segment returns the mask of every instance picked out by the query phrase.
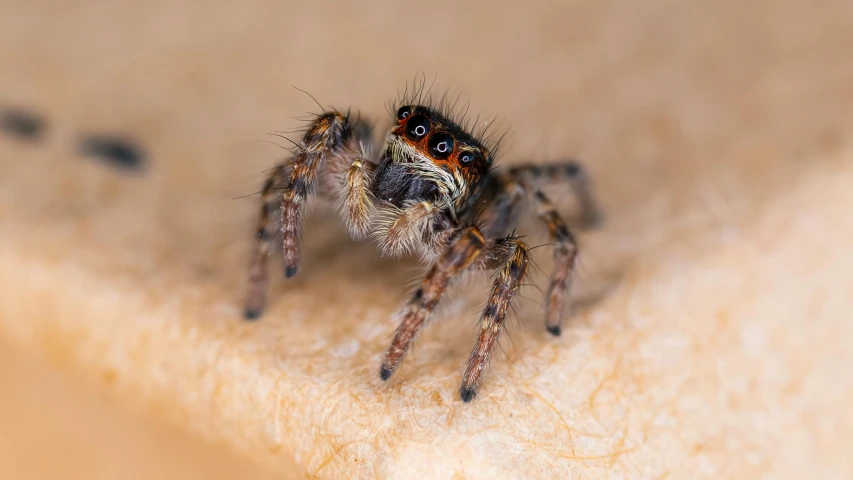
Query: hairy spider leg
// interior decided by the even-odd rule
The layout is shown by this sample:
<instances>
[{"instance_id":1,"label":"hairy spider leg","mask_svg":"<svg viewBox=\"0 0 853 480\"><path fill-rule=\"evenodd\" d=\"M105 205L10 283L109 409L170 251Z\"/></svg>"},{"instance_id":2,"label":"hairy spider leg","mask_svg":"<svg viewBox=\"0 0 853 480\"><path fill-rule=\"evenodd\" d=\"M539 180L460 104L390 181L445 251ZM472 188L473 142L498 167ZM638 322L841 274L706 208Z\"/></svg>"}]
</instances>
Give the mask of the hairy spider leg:
<instances>
[{"instance_id":1,"label":"hairy spider leg","mask_svg":"<svg viewBox=\"0 0 853 480\"><path fill-rule=\"evenodd\" d=\"M329 160L340 171L339 163L351 164L349 168L343 167L344 170L352 170L355 164L356 173L362 176L346 182L354 192L345 193L344 205L350 196L357 199L367 194L363 191L369 187L369 168L364 160L355 151L352 144L352 129L347 117L336 111L330 111L319 115L306 132L293 158L273 170L267 178L262 193L262 205L257 236L258 240L250 262L248 291L245 309L245 318L254 320L260 316L265 306L268 281L266 258L270 251L274 236L271 227L271 214L276 205L275 187L282 188L278 203L281 217L282 255L284 274L289 278L297 274L300 258L301 227L304 205L315 186L320 167ZM356 214L362 214L366 209L362 208ZM365 223L362 218L354 223Z\"/></svg>"},{"instance_id":2,"label":"hairy spider leg","mask_svg":"<svg viewBox=\"0 0 853 480\"><path fill-rule=\"evenodd\" d=\"M256 236L256 242L249 265L248 291L245 308L245 317L250 320L257 319L264 308L266 290L269 283L267 261L267 257L271 250L274 237L273 229L274 225L271 215L275 208L277 203L280 204L280 197L274 193L274 188L286 180L286 164L279 164L270 172L265 181L261 194L262 201Z\"/></svg>"},{"instance_id":3,"label":"hairy spider leg","mask_svg":"<svg viewBox=\"0 0 853 480\"><path fill-rule=\"evenodd\" d=\"M602 211L594 194L588 174L580 163L572 161L542 165L523 165L511 168L507 173L507 178L513 180L530 185L539 186L546 184L563 183L567 184L579 203L580 213L580 219L583 226L590 227L599 224L603 219Z\"/></svg>"},{"instance_id":4,"label":"hairy spider leg","mask_svg":"<svg viewBox=\"0 0 853 480\"><path fill-rule=\"evenodd\" d=\"M468 360L462 379L460 390L460 397L465 402L469 402L477 395L481 376L487 365L502 330L512 298L519 288L527 273L529 259L527 246L513 235L493 242L490 249L480 257L485 259L479 267L491 269L498 268L498 273L481 316L480 325L480 333Z\"/></svg>"},{"instance_id":5,"label":"hairy spider leg","mask_svg":"<svg viewBox=\"0 0 853 480\"><path fill-rule=\"evenodd\" d=\"M436 307L450 280L461 272L479 256L485 244L485 240L477 226L471 226L462 229L451 239L449 245L439 259L430 269L422 281L421 285L413 294L402 315L402 319L396 331L392 342L381 363L380 376L382 380L387 380L395 371L409 347L412 340Z\"/></svg>"}]
</instances>

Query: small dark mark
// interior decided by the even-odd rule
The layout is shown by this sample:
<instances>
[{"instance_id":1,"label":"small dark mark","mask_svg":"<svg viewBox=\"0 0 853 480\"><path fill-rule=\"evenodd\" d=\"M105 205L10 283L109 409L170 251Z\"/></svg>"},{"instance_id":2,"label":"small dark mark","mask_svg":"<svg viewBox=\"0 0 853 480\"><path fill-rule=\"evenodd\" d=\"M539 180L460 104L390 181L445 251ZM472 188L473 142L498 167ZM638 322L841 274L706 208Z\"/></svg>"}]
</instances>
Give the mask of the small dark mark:
<instances>
[{"instance_id":1,"label":"small dark mark","mask_svg":"<svg viewBox=\"0 0 853 480\"><path fill-rule=\"evenodd\" d=\"M244 313L244 318L249 321L253 321L259 319L261 315L262 311L261 309L249 308L247 308Z\"/></svg>"},{"instance_id":2,"label":"small dark mark","mask_svg":"<svg viewBox=\"0 0 853 480\"><path fill-rule=\"evenodd\" d=\"M467 403L471 401L476 395L476 391L470 387L462 387L460 390L460 396L463 401Z\"/></svg>"},{"instance_id":3,"label":"small dark mark","mask_svg":"<svg viewBox=\"0 0 853 480\"><path fill-rule=\"evenodd\" d=\"M384 366L383 365L380 369L380 379L383 381L387 381L391 376L393 372L391 369Z\"/></svg>"},{"instance_id":4,"label":"small dark mark","mask_svg":"<svg viewBox=\"0 0 853 480\"><path fill-rule=\"evenodd\" d=\"M512 262L509 267L509 274L512 279L518 279L520 276L523 270L522 265L516 262Z\"/></svg>"},{"instance_id":5,"label":"small dark mark","mask_svg":"<svg viewBox=\"0 0 853 480\"><path fill-rule=\"evenodd\" d=\"M483 312L483 317L486 318L493 318L496 316L497 310L497 305L493 304L488 304L485 308Z\"/></svg>"},{"instance_id":6,"label":"small dark mark","mask_svg":"<svg viewBox=\"0 0 853 480\"><path fill-rule=\"evenodd\" d=\"M301 193L305 193L308 189L308 185L303 177L299 176L291 183L291 187L294 192Z\"/></svg>"},{"instance_id":7,"label":"small dark mark","mask_svg":"<svg viewBox=\"0 0 853 480\"><path fill-rule=\"evenodd\" d=\"M414 300L416 300L416 301L421 299L423 295L423 291L422 288L418 288L414 293Z\"/></svg>"},{"instance_id":8,"label":"small dark mark","mask_svg":"<svg viewBox=\"0 0 853 480\"><path fill-rule=\"evenodd\" d=\"M557 240L566 241L571 241L572 237L571 233L565 225L560 224L556 228L555 236Z\"/></svg>"},{"instance_id":9,"label":"small dark mark","mask_svg":"<svg viewBox=\"0 0 853 480\"><path fill-rule=\"evenodd\" d=\"M547 327L546 325L546 330L550 333L555 336L560 336L561 334L561 326L557 325L548 325Z\"/></svg>"},{"instance_id":10,"label":"small dark mark","mask_svg":"<svg viewBox=\"0 0 853 480\"><path fill-rule=\"evenodd\" d=\"M94 157L107 162L116 167L126 170L139 170L143 167L145 156L141 149L132 142L126 139L105 135L85 135L80 142L80 150L82 154Z\"/></svg>"},{"instance_id":11,"label":"small dark mark","mask_svg":"<svg viewBox=\"0 0 853 480\"><path fill-rule=\"evenodd\" d=\"M578 176L582 171L580 165L579 165L575 163L570 163L565 165L565 170L567 175L573 177Z\"/></svg>"},{"instance_id":12,"label":"small dark mark","mask_svg":"<svg viewBox=\"0 0 853 480\"><path fill-rule=\"evenodd\" d=\"M289 266L285 267L285 274L286 278L291 278L295 276L297 274L298 270L298 266L294 265Z\"/></svg>"},{"instance_id":13,"label":"small dark mark","mask_svg":"<svg viewBox=\"0 0 853 480\"><path fill-rule=\"evenodd\" d=\"M38 141L46 129L46 121L40 116L33 112L20 109L11 109L0 112L0 129L6 133L13 136L30 141Z\"/></svg>"}]
</instances>

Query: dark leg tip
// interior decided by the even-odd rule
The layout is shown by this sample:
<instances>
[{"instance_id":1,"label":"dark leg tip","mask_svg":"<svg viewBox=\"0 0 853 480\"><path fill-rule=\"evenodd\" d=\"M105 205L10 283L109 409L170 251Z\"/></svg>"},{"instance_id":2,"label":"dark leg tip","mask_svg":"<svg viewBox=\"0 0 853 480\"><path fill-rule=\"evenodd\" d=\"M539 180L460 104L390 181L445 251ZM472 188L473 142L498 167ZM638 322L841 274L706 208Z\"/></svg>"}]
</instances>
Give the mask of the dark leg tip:
<instances>
[{"instance_id":1,"label":"dark leg tip","mask_svg":"<svg viewBox=\"0 0 853 480\"><path fill-rule=\"evenodd\" d=\"M297 274L298 270L298 266L294 265L289 266L285 267L285 274L286 278L291 278L295 276Z\"/></svg>"},{"instance_id":2,"label":"dark leg tip","mask_svg":"<svg viewBox=\"0 0 853 480\"><path fill-rule=\"evenodd\" d=\"M476 397L476 392L474 388L470 387L465 387L463 386L460 390L460 397L464 403L468 403Z\"/></svg>"},{"instance_id":3,"label":"dark leg tip","mask_svg":"<svg viewBox=\"0 0 853 480\"><path fill-rule=\"evenodd\" d=\"M560 336L561 334L561 326L559 325L548 325L547 327L546 325L546 330L554 336Z\"/></svg>"},{"instance_id":4,"label":"dark leg tip","mask_svg":"<svg viewBox=\"0 0 853 480\"><path fill-rule=\"evenodd\" d=\"M247 307L244 312L244 318L249 321L253 321L259 319L262 313L262 308L255 308Z\"/></svg>"},{"instance_id":5,"label":"dark leg tip","mask_svg":"<svg viewBox=\"0 0 853 480\"><path fill-rule=\"evenodd\" d=\"M386 381L390 378L393 373L393 370L387 367L383 366L380 369L380 377L382 381Z\"/></svg>"}]
</instances>

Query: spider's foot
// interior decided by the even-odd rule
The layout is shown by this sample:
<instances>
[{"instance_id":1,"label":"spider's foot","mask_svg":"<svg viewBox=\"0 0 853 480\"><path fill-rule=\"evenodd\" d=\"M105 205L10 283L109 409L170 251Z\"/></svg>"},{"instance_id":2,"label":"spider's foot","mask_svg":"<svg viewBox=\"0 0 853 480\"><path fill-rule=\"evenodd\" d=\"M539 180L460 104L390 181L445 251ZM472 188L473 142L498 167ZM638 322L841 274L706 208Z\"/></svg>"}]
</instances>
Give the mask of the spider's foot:
<instances>
[{"instance_id":1,"label":"spider's foot","mask_svg":"<svg viewBox=\"0 0 853 480\"><path fill-rule=\"evenodd\" d=\"M259 319L263 312L263 307L253 307L247 306L244 311L244 318L249 321L253 321Z\"/></svg>"},{"instance_id":2,"label":"spider's foot","mask_svg":"<svg viewBox=\"0 0 853 480\"><path fill-rule=\"evenodd\" d=\"M477 395L476 390L472 387L468 386L464 386L460 388L460 397L462 401L467 403L474 399Z\"/></svg>"},{"instance_id":3,"label":"spider's foot","mask_svg":"<svg viewBox=\"0 0 853 480\"><path fill-rule=\"evenodd\" d=\"M285 267L284 272L286 278L291 278L293 277L297 274L298 270L298 265L289 265Z\"/></svg>"},{"instance_id":4,"label":"spider's foot","mask_svg":"<svg viewBox=\"0 0 853 480\"><path fill-rule=\"evenodd\" d=\"M561 326L559 325L546 325L546 330L554 336L560 336L561 334Z\"/></svg>"}]
</instances>

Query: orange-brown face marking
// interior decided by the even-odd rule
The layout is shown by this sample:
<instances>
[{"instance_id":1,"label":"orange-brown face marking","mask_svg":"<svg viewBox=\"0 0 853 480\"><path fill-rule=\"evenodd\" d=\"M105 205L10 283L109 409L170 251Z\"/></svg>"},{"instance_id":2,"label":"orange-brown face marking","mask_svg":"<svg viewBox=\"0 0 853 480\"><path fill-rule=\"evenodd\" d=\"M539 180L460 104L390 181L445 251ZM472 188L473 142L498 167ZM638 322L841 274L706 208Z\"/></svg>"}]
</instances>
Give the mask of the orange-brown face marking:
<instances>
[{"instance_id":1,"label":"orange-brown face marking","mask_svg":"<svg viewBox=\"0 0 853 480\"><path fill-rule=\"evenodd\" d=\"M453 173L459 173L469 182L475 182L488 168L488 152L479 142L457 125L434 111L422 106L402 106L397 113L397 124L392 133L440 167Z\"/></svg>"}]
</instances>

